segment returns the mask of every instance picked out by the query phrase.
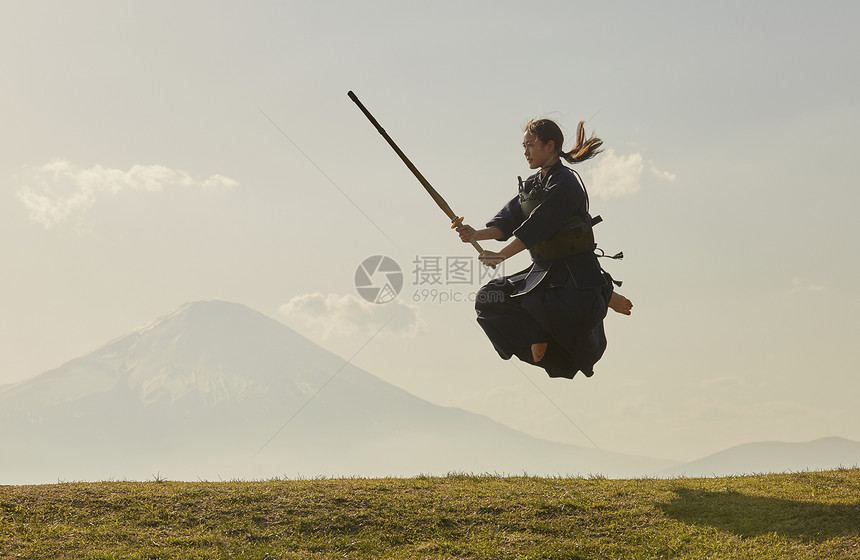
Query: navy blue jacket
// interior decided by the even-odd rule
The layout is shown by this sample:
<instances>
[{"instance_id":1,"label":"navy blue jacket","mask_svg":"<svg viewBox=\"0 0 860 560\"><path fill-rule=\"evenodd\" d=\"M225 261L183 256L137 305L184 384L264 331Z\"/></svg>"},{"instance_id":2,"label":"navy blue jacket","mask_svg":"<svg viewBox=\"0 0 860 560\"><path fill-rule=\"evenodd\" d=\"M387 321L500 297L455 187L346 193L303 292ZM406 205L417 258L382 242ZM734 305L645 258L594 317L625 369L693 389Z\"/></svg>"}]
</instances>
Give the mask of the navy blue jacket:
<instances>
[{"instance_id":1,"label":"navy blue jacket","mask_svg":"<svg viewBox=\"0 0 860 560\"><path fill-rule=\"evenodd\" d=\"M588 204L586 192L577 174L560 161L552 166L541 182L546 194L544 201L534 209L528 217L524 215L520 206L519 197L515 197L510 201L487 223L487 227L496 226L502 231L503 235L499 240L506 241L513 235L519 239L529 248L548 239L575 215L587 218Z\"/></svg>"}]
</instances>

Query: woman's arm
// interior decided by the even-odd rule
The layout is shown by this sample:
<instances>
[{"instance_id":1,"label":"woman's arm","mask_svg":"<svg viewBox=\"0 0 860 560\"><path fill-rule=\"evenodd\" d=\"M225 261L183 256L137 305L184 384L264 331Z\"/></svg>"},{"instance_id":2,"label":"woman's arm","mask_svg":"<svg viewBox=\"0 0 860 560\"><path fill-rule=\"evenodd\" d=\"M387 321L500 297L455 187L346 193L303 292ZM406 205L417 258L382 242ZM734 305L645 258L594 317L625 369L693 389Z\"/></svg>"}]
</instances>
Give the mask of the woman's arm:
<instances>
[{"instance_id":1,"label":"woman's arm","mask_svg":"<svg viewBox=\"0 0 860 560\"><path fill-rule=\"evenodd\" d=\"M488 266L494 266L524 250L528 247L518 238L514 237L512 241L498 252L486 250L482 251L479 255L479 261Z\"/></svg>"},{"instance_id":2,"label":"woman's arm","mask_svg":"<svg viewBox=\"0 0 860 560\"><path fill-rule=\"evenodd\" d=\"M471 226L464 224L457 227L456 230L460 238L464 243L468 243L472 240L480 241L485 240L493 240L498 239L504 236L504 234L500 228L496 226L491 226L480 230L476 230Z\"/></svg>"}]
</instances>

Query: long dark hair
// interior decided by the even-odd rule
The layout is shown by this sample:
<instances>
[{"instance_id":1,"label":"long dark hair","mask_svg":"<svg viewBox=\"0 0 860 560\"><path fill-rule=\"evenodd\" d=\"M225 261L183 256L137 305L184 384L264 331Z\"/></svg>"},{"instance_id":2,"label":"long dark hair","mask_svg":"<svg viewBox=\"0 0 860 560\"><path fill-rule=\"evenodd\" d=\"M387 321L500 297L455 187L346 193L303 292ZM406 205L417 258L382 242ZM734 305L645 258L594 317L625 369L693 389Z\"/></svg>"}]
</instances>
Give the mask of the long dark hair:
<instances>
[{"instance_id":1,"label":"long dark hair","mask_svg":"<svg viewBox=\"0 0 860 560\"><path fill-rule=\"evenodd\" d=\"M584 128L585 121L580 121L577 128L577 139L576 144L569 152L564 152L562 147L564 140L563 134L560 128L554 121L547 119L537 119L529 121L525 128L525 132L530 133L537 137L543 143L553 140L559 157L572 164L582 162L592 158L601 152L603 141L593 134L586 140Z\"/></svg>"}]
</instances>

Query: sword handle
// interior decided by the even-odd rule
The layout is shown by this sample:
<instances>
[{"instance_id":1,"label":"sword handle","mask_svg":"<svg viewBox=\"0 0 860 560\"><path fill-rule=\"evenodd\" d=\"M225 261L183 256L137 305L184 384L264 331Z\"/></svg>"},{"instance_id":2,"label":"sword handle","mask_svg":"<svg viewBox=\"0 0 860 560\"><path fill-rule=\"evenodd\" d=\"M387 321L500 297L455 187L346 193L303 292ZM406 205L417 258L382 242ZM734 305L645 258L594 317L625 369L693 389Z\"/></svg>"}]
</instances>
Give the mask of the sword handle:
<instances>
[{"instance_id":1,"label":"sword handle","mask_svg":"<svg viewBox=\"0 0 860 560\"><path fill-rule=\"evenodd\" d=\"M464 217L455 217L452 221L451 229L455 229L464 222ZM470 243L476 250L479 253L483 252L483 248L480 245L475 239L471 239ZM494 269L497 267L494 265L489 266Z\"/></svg>"},{"instance_id":2,"label":"sword handle","mask_svg":"<svg viewBox=\"0 0 860 560\"><path fill-rule=\"evenodd\" d=\"M470 240L471 245L480 253L483 252L483 249L476 240L472 239L473 240ZM495 265L491 265L490 264L491 268L495 269Z\"/></svg>"}]
</instances>

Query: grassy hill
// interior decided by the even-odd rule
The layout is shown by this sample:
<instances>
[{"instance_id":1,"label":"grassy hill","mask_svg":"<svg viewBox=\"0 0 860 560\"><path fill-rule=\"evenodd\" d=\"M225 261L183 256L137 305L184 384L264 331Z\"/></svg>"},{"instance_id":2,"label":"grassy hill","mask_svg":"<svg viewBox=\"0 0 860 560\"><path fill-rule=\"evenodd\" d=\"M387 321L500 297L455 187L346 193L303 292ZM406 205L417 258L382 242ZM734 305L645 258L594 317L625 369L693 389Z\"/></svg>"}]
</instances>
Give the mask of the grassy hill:
<instances>
[{"instance_id":1,"label":"grassy hill","mask_svg":"<svg viewBox=\"0 0 860 560\"><path fill-rule=\"evenodd\" d=\"M411 479L364 479L280 480L260 482L112 482L0 487L0 558L153 559L212 558L250 559L335 558L519 559L536 558L577 560L618 559L807 559L860 558L860 468L835 471L706 479L655 479L551 478L475 476L420 477Z\"/></svg>"}]
</instances>

